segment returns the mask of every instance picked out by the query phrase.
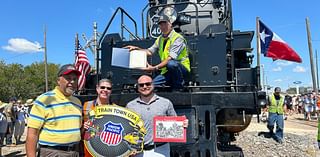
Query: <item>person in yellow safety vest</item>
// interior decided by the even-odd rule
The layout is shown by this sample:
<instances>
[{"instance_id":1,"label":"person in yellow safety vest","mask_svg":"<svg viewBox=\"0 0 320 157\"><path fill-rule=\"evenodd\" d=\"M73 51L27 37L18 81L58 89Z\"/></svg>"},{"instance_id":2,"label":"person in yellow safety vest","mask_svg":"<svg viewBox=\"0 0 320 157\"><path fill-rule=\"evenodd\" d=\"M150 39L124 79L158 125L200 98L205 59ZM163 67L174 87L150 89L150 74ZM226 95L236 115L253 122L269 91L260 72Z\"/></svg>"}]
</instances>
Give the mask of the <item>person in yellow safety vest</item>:
<instances>
[{"instance_id":1,"label":"person in yellow safety vest","mask_svg":"<svg viewBox=\"0 0 320 157\"><path fill-rule=\"evenodd\" d=\"M90 111L94 110L96 106L107 105L117 105L113 103L112 103L110 99L110 96L112 92L112 84L111 80L107 79L101 79L96 86L96 90L97 94L98 95L96 99L90 101L86 101L83 106L83 121L84 123L82 132L82 138L84 138L84 130L89 128L90 126L89 115ZM87 147L86 149L82 143L82 145L83 149L81 153L79 153L85 157L92 157L92 156L87 149Z\"/></svg>"},{"instance_id":2,"label":"person in yellow safety vest","mask_svg":"<svg viewBox=\"0 0 320 157\"><path fill-rule=\"evenodd\" d=\"M320 119L319 115L318 116L318 134L317 136L318 146L320 150ZM319 113L320 103L320 97L318 94L317 99L317 106L318 110L316 111L318 115Z\"/></svg>"},{"instance_id":3,"label":"person in yellow safety vest","mask_svg":"<svg viewBox=\"0 0 320 157\"><path fill-rule=\"evenodd\" d=\"M178 89L179 90L183 89L184 79L190 72L190 65L189 54L186 41L182 35L178 33L172 28L172 24L169 17L165 15L159 17L158 25L162 33L156 40L154 44L148 49L144 49L149 57L150 56L158 51L161 61L158 65L152 65L148 64L146 68L142 69L148 72L156 71L161 70L161 73L152 80L154 80L153 84L156 85L165 84L171 86L174 90ZM136 46L129 45L124 48L128 48L130 51L135 50L143 50Z\"/></svg>"},{"instance_id":4,"label":"person in yellow safety vest","mask_svg":"<svg viewBox=\"0 0 320 157\"><path fill-rule=\"evenodd\" d=\"M318 132L317 139L319 150L320 148L320 118L318 118Z\"/></svg>"},{"instance_id":5,"label":"person in yellow safety vest","mask_svg":"<svg viewBox=\"0 0 320 157\"><path fill-rule=\"evenodd\" d=\"M286 108L285 104L284 103L284 96L280 95L281 89L280 87L276 87L273 94L269 96L267 106L269 113L267 127L269 130L269 132L270 136L274 138L278 143L282 143L283 142L283 138L284 120L284 115ZM273 131L274 129L274 125L276 122L276 130L275 135Z\"/></svg>"}]
</instances>

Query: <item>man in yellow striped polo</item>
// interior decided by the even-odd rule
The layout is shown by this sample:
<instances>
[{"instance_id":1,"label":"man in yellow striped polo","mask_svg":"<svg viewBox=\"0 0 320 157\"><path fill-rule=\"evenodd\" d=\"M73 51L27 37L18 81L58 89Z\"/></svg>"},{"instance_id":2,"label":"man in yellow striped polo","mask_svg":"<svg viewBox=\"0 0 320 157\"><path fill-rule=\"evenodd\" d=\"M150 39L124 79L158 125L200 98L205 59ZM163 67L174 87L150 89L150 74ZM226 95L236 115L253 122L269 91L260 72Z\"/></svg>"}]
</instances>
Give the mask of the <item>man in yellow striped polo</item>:
<instances>
[{"instance_id":1,"label":"man in yellow striped polo","mask_svg":"<svg viewBox=\"0 0 320 157\"><path fill-rule=\"evenodd\" d=\"M57 86L53 90L40 95L33 103L33 104L28 121L28 128L26 144L27 157L35 157L37 153L37 144L39 144L38 156L58 156L71 157L79 156L79 148L78 148L81 137L80 133L82 113L82 108L80 100L72 95L77 88L78 78L81 73L71 64L68 64L61 67L58 73Z\"/></svg>"}]
</instances>

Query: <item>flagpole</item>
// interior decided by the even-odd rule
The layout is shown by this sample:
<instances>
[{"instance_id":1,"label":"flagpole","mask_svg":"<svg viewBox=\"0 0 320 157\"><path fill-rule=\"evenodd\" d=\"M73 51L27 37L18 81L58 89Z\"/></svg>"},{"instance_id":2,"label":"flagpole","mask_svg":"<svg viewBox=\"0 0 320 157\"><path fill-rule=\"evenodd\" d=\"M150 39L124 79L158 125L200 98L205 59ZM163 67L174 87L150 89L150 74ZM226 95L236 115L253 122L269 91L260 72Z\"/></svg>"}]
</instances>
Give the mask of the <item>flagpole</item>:
<instances>
[{"instance_id":1,"label":"flagpole","mask_svg":"<svg viewBox=\"0 0 320 157\"><path fill-rule=\"evenodd\" d=\"M75 56L74 63L76 63L77 59L77 55L79 48L79 42L78 33L76 33L75 38ZM76 66L76 65L75 64L75 66Z\"/></svg>"},{"instance_id":2,"label":"flagpole","mask_svg":"<svg viewBox=\"0 0 320 157\"><path fill-rule=\"evenodd\" d=\"M316 56L316 69L315 67L316 71L316 77L317 87L319 90L319 81L318 68L318 55L317 50L315 50Z\"/></svg>"},{"instance_id":3,"label":"flagpole","mask_svg":"<svg viewBox=\"0 0 320 157\"><path fill-rule=\"evenodd\" d=\"M314 64L313 59L312 44L311 39L310 26L309 19L307 16L306 21L307 36L308 40L309 53L310 61L311 71L312 77L313 87L314 93L315 91L318 96L318 89L316 83L315 75Z\"/></svg>"},{"instance_id":4,"label":"flagpole","mask_svg":"<svg viewBox=\"0 0 320 157\"><path fill-rule=\"evenodd\" d=\"M79 44L78 33L76 33L75 38L75 51L76 53L79 47Z\"/></svg>"},{"instance_id":5,"label":"flagpole","mask_svg":"<svg viewBox=\"0 0 320 157\"><path fill-rule=\"evenodd\" d=\"M259 17L256 17L256 31L257 45L257 66L260 66L260 60L261 48L260 37L260 33L259 29L260 31L259 21Z\"/></svg>"},{"instance_id":6,"label":"flagpole","mask_svg":"<svg viewBox=\"0 0 320 157\"><path fill-rule=\"evenodd\" d=\"M260 67L261 71L260 69L261 73L261 87L264 92L265 90L265 84L264 75L265 77L264 68L264 64L260 65Z\"/></svg>"},{"instance_id":7,"label":"flagpole","mask_svg":"<svg viewBox=\"0 0 320 157\"><path fill-rule=\"evenodd\" d=\"M261 82L260 73L261 73L260 68L260 57L261 51L260 53L261 48L259 47L261 47L260 42L260 33L259 29L260 31L259 21L259 17L256 17L256 36L257 40L256 38L257 42L257 72L258 70L257 79L258 83L257 87L260 91L261 89L261 84L260 80Z\"/></svg>"}]
</instances>

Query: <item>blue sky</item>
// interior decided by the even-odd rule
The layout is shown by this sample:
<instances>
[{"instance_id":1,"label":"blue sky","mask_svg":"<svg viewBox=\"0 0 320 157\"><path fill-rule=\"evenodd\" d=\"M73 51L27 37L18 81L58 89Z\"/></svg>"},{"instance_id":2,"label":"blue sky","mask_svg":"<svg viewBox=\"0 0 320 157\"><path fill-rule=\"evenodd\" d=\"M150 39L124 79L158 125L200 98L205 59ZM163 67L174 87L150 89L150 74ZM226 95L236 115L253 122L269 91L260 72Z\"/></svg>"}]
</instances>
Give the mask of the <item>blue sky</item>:
<instances>
[{"instance_id":1,"label":"blue sky","mask_svg":"<svg viewBox=\"0 0 320 157\"><path fill-rule=\"evenodd\" d=\"M144 0L83 0L72 1L58 0L53 1L35 0L22 1L14 0L2 0L0 7L0 59L8 63L19 63L24 65L28 65L34 62L39 62L43 60L43 52L39 49L43 44L43 36L44 24L47 28L47 42L48 62L59 64L73 63L74 59L74 38L76 33L84 34L90 39L93 33L93 22L98 22L98 32L102 33L108 21L113 13L118 7L122 7L133 17L137 20L139 33L141 30L141 11L147 2ZM319 18L316 13L320 5L320 1L316 0L309 0L305 2L286 0L270 0L266 1L258 0L233 0L233 23L234 29L238 29L242 31L255 31L255 20L257 16L270 28L292 47L301 57L303 61L301 64L283 61L273 61L269 58L261 57L261 62L264 66L266 77L264 77L271 86L279 86L285 89L294 86L293 81L301 81L303 86L311 86L310 63L305 20L309 16L313 50L314 55L316 48L320 52L320 23ZM256 37L254 37L252 44L253 49L253 53L256 57ZM90 50L87 50L90 62L93 64L93 56ZM119 30L118 25L111 28L109 32L116 32ZM80 42L83 46L84 42L80 37Z\"/></svg>"}]
</instances>

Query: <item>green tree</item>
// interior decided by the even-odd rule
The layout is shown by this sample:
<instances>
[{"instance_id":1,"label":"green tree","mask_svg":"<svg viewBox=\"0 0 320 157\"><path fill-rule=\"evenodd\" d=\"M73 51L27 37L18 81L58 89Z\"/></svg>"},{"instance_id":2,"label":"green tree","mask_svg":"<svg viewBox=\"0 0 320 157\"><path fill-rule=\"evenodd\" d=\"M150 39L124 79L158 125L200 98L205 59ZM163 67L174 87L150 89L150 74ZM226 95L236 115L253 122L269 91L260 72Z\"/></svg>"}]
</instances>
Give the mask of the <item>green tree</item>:
<instances>
[{"instance_id":1,"label":"green tree","mask_svg":"<svg viewBox=\"0 0 320 157\"><path fill-rule=\"evenodd\" d=\"M10 65L6 65L3 72L4 81L5 81L3 85L1 86L3 87L2 90L3 90L7 93L5 94L7 98L9 97L13 97L13 96L18 98L23 96L25 84L24 75L24 70L22 65L20 64L8 64Z\"/></svg>"},{"instance_id":2,"label":"green tree","mask_svg":"<svg viewBox=\"0 0 320 157\"><path fill-rule=\"evenodd\" d=\"M0 63L0 86L1 84L0 89L0 100L6 100L6 91L4 85L6 84L6 80L5 73L6 66L5 62L1 60Z\"/></svg>"},{"instance_id":3,"label":"green tree","mask_svg":"<svg viewBox=\"0 0 320 157\"><path fill-rule=\"evenodd\" d=\"M25 78L28 85L29 91L30 91L28 97L34 97L44 92L45 92L45 75L44 64L42 61L41 63L35 62L30 65L25 67ZM48 66L48 84L49 90L54 88L56 86L56 82L57 74L59 66L58 64L49 63Z\"/></svg>"},{"instance_id":4,"label":"green tree","mask_svg":"<svg viewBox=\"0 0 320 157\"><path fill-rule=\"evenodd\" d=\"M24 67L23 65L19 64L7 64L3 61L0 60L0 100L4 101L8 101L12 97L22 98L23 99L34 98L44 92L45 92L45 82L44 63L42 62L40 63L36 62ZM48 66L48 80L49 90L53 89L56 85L57 73L60 65L51 63Z\"/></svg>"}]
</instances>

